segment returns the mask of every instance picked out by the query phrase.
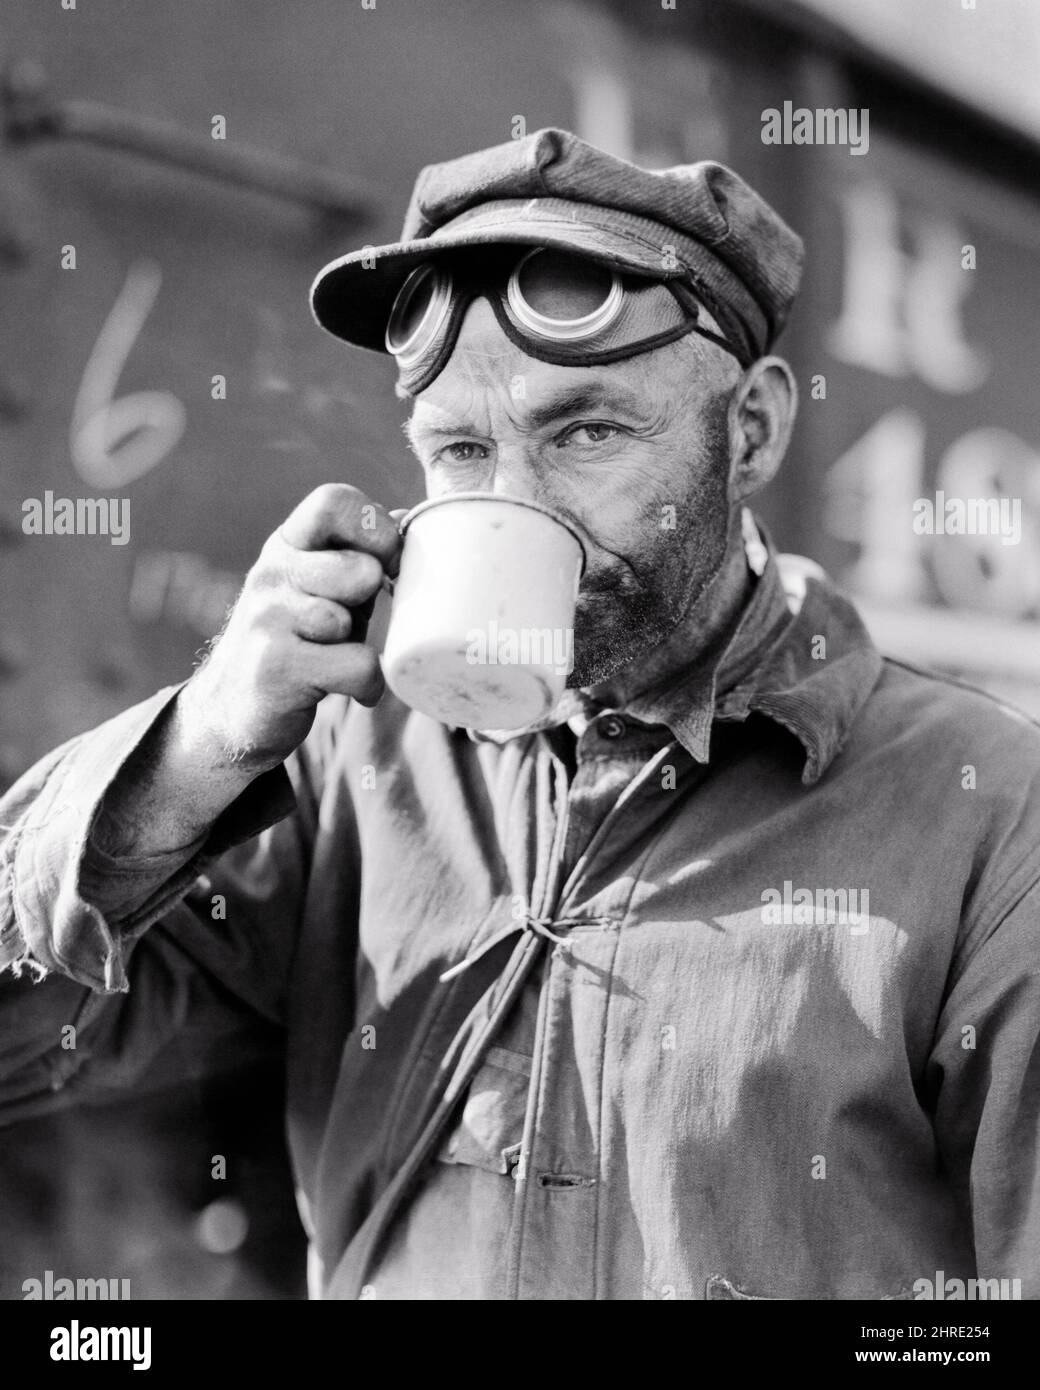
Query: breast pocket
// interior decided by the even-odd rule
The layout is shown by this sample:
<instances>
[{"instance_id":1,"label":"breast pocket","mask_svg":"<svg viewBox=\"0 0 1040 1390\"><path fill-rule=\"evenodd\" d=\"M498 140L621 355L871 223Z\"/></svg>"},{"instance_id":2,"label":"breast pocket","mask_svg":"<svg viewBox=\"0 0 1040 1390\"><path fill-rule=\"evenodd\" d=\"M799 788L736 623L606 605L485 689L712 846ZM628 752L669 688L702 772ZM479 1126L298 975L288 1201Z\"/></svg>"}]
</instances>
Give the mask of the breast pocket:
<instances>
[{"instance_id":1,"label":"breast pocket","mask_svg":"<svg viewBox=\"0 0 1040 1390\"><path fill-rule=\"evenodd\" d=\"M492 1045L473 1079L458 1123L449 1133L436 1157L442 1162L468 1165L504 1175L511 1175L519 1159L522 1141L532 1063L531 1057Z\"/></svg>"}]
</instances>

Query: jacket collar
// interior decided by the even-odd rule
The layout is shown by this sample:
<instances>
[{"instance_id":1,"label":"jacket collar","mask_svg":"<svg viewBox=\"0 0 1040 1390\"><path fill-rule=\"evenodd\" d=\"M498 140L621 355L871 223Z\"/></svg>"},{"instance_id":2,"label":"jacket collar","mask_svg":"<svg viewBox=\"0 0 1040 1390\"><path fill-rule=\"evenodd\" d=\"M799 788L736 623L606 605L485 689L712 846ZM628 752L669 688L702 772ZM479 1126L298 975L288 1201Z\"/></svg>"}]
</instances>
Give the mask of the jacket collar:
<instances>
[{"instance_id":1,"label":"jacket collar","mask_svg":"<svg viewBox=\"0 0 1040 1390\"><path fill-rule=\"evenodd\" d=\"M804 748L803 784L816 782L839 751L852 724L881 674L882 660L858 614L818 567L796 556L779 556L760 523L762 562L752 565L761 572L734 633L716 659L698 660L626 704L624 715L647 725L664 725L697 762L708 763L713 721L743 721L752 713L762 714L796 736ZM581 690L567 690L547 717L524 729L511 731L468 731L471 739L499 744L574 720L589 720L605 709Z\"/></svg>"}]
</instances>

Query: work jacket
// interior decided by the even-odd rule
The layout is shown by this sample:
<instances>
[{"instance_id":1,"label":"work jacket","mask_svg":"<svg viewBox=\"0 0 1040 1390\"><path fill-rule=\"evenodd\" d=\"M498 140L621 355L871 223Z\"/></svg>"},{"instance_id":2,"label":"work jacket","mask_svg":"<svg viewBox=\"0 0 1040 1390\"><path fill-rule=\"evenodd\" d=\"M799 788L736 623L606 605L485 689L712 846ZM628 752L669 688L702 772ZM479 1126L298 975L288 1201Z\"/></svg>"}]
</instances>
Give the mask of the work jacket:
<instances>
[{"instance_id":1,"label":"work jacket","mask_svg":"<svg viewBox=\"0 0 1040 1390\"><path fill-rule=\"evenodd\" d=\"M575 694L545 726L516 734L453 730L386 697L372 710L330 696L307 740L285 765L257 779L200 842L135 862L108 860L89 835L104 790L177 697L172 687L58 749L26 774L0 805L0 1116L10 1121L89 1095L148 1084L165 1069L213 1067L254 1029L276 1030L287 1056L289 1143L312 1248L313 1292L329 1298L626 1299L893 1299L922 1297L951 1279L1006 1280L1004 1295L1040 1298L1040 729L990 696L880 656L850 603L822 576L785 595L772 553L725 655L624 709L602 709ZM77 1047L60 1046L65 1023L77 1025Z\"/></svg>"}]
</instances>

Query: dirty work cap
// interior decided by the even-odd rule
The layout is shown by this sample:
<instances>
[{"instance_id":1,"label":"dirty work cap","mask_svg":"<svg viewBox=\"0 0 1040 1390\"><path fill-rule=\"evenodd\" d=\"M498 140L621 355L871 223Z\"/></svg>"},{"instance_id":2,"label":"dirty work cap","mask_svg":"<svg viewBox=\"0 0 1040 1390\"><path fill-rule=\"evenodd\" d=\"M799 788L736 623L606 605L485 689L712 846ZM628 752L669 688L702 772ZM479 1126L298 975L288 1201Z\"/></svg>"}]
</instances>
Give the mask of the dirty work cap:
<instances>
[{"instance_id":1,"label":"dirty work cap","mask_svg":"<svg viewBox=\"0 0 1040 1390\"><path fill-rule=\"evenodd\" d=\"M324 266L311 287L311 308L316 321L332 334L362 348L386 352L384 337L394 299L410 272L442 252L507 243L553 247L580 254L620 271L657 280L683 280L690 285L747 364L768 351L782 328L800 282L803 244L772 207L730 168L709 160L652 172L604 152L564 130L547 128L525 137L424 168L417 178L398 243L358 249Z\"/></svg>"}]
</instances>

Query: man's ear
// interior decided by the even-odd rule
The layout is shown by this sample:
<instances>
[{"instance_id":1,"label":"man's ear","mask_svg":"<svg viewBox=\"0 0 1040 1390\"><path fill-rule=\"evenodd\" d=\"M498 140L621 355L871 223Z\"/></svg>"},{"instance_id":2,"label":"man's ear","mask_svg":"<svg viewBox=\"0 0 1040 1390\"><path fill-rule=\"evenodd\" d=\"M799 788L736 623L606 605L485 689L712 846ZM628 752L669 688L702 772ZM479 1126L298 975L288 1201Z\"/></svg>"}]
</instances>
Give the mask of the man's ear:
<instances>
[{"instance_id":1,"label":"man's ear","mask_svg":"<svg viewBox=\"0 0 1040 1390\"><path fill-rule=\"evenodd\" d=\"M756 493L773 478L786 452L797 410L798 395L796 381L788 363L778 356L766 356L752 363L731 396L729 407L729 433L734 449L731 465L731 500L739 501Z\"/></svg>"}]
</instances>

